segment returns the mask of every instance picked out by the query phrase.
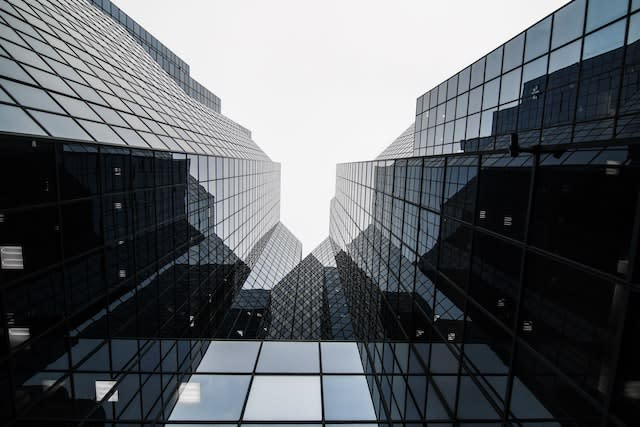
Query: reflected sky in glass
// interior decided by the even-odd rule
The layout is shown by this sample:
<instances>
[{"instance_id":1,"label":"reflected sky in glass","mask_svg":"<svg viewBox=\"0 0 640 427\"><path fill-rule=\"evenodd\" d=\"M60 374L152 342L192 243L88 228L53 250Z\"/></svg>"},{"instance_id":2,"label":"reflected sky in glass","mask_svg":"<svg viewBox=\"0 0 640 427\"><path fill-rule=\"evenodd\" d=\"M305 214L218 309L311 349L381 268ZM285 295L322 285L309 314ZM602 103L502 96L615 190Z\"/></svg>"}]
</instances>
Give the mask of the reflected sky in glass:
<instances>
[{"instance_id":1,"label":"reflected sky in glass","mask_svg":"<svg viewBox=\"0 0 640 427\"><path fill-rule=\"evenodd\" d=\"M249 384L250 376L240 375L192 375L186 386L182 386L182 393L168 420L215 420L230 421L239 420Z\"/></svg>"},{"instance_id":2,"label":"reflected sky in glass","mask_svg":"<svg viewBox=\"0 0 640 427\"><path fill-rule=\"evenodd\" d=\"M256 376L253 381L244 415L244 420L255 421L268 421L272 420L295 421L318 421L322 419L322 414L320 390L320 376Z\"/></svg>"},{"instance_id":3,"label":"reflected sky in glass","mask_svg":"<svg viewBox=\"0 0 640 427\"><path fill-rule=\"evenodd\" d=\"M323 373L364 373L357 344L353 342L321 342L322 360L322 365Z\"/></svg>"},{"instance_id":4,"label":"reflected sky in glass","mask_svg":"<svg viewBox=\"0 0 640 427\"><path fill-rule=\"evenodd\" d=\"M210 345L201 362L197 369L197 372L252 372L255 365L256 358L260 344L259 342L254 342L216 341Z\"/></svg>"},{"instance_id":5,"label":"reflected sky in glass","mask_svg":"<svg viewBox=\"0 0 640 427\"><path fill-rule=\"evenodd\" d=\"M256 372L280 372L303 373L319 373L319 365L318 344L314 342L264 342L261 350Z\"/></svg>"},{"instance_id":6,"label":"reflected sky in glass","mask_svg":"<svg viewBox=\"0 0 640 427\"><path fill-rule=\"evenodd\" d=\"M373 406L367 382L365 376L323 376L323 393L325 408L325 419L330 420L376 420L376 415Z\"/></svg>"}]
</instances>

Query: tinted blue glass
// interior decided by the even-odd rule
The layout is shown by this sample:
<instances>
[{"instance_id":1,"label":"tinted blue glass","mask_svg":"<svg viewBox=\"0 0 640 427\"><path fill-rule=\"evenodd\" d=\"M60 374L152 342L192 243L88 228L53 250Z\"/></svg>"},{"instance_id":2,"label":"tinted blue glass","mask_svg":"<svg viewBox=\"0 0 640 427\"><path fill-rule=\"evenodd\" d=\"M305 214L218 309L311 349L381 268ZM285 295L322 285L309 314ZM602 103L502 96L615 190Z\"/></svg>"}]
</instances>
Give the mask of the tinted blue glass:
<instances>
[{"instance_id":1,"label":"tinted blue glass","mask_svg":"<svg viewBox=\"0 0 640 427\"><path fill-rule=\"evenodd\" d=\"M357 345L355 342L321 342L322 362L322 367L323 373L363 373L363 369Z\"/></svg>"},{"instance_id":2,"label":"tinted blue glass","mask_svg":"<svg viewBox=\"0 0 640 427\"><path fill-rule=\"evenodd\" d=\"M549 48L549 40L551 29L551 17L550 16L527 30L526 35L525 62L535 58L547 52Z\"/></svg>"},{"instance_id":3,"label":"tinted blue glass","mask_svg":"<svg viewBox=\"0 0 640 427\"><path fill-rule=\"evenodd\" d=\"M522 64L523 52L524 46L525 34L520 34L513 39L506 43L504 49L503 68L503 72L508 71Z\"/></svg>"},{"instance_id":4,"label":"tinted blue glass","mask_svg":"<svg viewBox=\"0 0 640 427\"><path fill-rule=\"evenodd\" d=\"M533 80L546 74L547 72L547 67L548 57L546 56L527 64L523 67L522 84L522 90L527 87L527 83ZM522 92L522 98L530 95L531 94Z\"/></svg>"},{"instance_id":5,"label":"tinted blue glass","mask_svg":"<svg viewBox=\"0 0 640 427\"><path fill-rule=\"evenodd\" d=\"M469 93L468 114L472 114L476 112L480 111L482 103L482 87L477 87L479 88L474 89Z\"/></svg>"},{"instance_id":6,"label":"tinted blue glass","mask_svg":"<svg viewBox=\"0 0 640 427\"><path fill-rule=\"evenodd\" d=\"M460 94L468 90L469 89L470 79L470 67L468 67L459 73L458 78L458 89L457 93Z\"/></svg>"},{"instance_id":7,"label":"tinted blue glass","mask_svg":"<svg viewBox=\"0 0 640 427\"><path fill-rule=\"evenodd\" d=\"M186 384L181 385L182 390L179 390L179 399L169 418L171 420L238 420L245 400L250 379L249 375L193 375Z\"/></svg>"},{"instance_id":8,"label":"tinted blue glass","mask_svg":"<svg viewBox=\"0 0 640 427\"><path fill-rule=\"evenodd\" d=\"M470 87L475 87L484 82L484 78L485 58L482 58L472 65L471 70L471 83Z\"/></svg>"},{"instance_id":9,"label":"tinted blue glass","mask_svg":"<svg viewBox=\"0 0 640 427\"><path fill-rule=\"evenodd\" d=\"M612 25L602 29L586 37L584 42L583 59L591 58L621 47L624 43L625 27L626 21L620 21Z\"/></svg>"},{"instance_id":10,"label":"tinted blue glass","mask_svg":"<svg viewBox=\"0 0 640 427\"><path fill-rule=\"evenodd\" d=\"M500 77L489 82L484 85L483 97L482 110L493 107L497 105L498 101L500 82Z\"/></svg>"},{"instance_id":11,"label":"tinted blue glass","mask_svg":"<svg viewBox=\"0 0 640 427\"><path fill-rule=\"evenodd\" d=\"M217 341L210 345L201 362L198 368L198 372L252 372L253 370L260 343L258 342L249 342Z\"/></svg>"},{"instance_id":12,"label":"tinted blue glass","mask_svg":"<svg viewBox=\"0 0 640 427\"><path fill-rule=\"evenodd\" d=\"M317 343L297 342L264 342L261 350L256 372L308 372L310 373L319 372L319 364L318 347Z\"/></svg>"},{"instance_id":13,"label":"tinted blue glass","mask_svg":"<svg viewBox=\"0 0 640 427\"><path fill-rule=\"evenodd\" d=\"M636 13L630 17L629 24L629 29L628 33L627 44L631 44L640 39L640 13Z\"/></svg>"},{"instance_id":14,"label":"tinted blue glass","mask_svg":"<svg viewBox=\"0 0 640 427\"><path fill-rule=\"evenodd\" d=\"M622 16L627 12L628 0L590 0L588 6L586 30L588 32L616 19Z\"/></svg>"},{"instance_id":15,"label":"tinted blue glass","mask_svg":"<svg viewBox=\"0 0 640 427\"><path fill-rule=\"evenodd\" d=\"M486 59L485 80L489 80L497 76L501 73L502 63L502 58L503 48L502 46L487 55Z\"/></svg>"},{"instance_id":16,"label":"tinted blue glass","mask_svg":"<svg viewBox=\"0 0 640 427\"><path fill-rule=\"evenodd\" d=\"M376 420L376 416L371 399L367 381L364 376L323 376L323 391L325 419L330 420Z\"/></svg>"},{"instance_id":17,"label":"tinted blue glass","mask_svg":"<svg viewBox=\"0 0 640 427\"><path fill-rule=\"evenodd\" d=\"M554 15L553 30L552 45L552 49L562 45L580 36L583 29L586 0L577 0L570 3L558 11Z\"/></svg>"},{"instance_id":18,"label":"tinted blue glass","mask_svg":"<svg viewBox=\"0 0 640 427\"><path fill-rule=\"evenodd\" d=\"M522 70L519 68L503 75L502 78L500 93L500 104L502 104L518 99L519 95L520 87L520 79Z\"/></svg>"},{"instance_id":19,"label":"tinted blue glass","mask_svg":"<svg viewBox=\"0 0 640 427\"><path fill-rule=\"evenodd\" d=\"M550 54L549 65L549 74L560 69L567 67L580 61L581 40L578 40L555 51Z\"/></svg>"}]
</instances>

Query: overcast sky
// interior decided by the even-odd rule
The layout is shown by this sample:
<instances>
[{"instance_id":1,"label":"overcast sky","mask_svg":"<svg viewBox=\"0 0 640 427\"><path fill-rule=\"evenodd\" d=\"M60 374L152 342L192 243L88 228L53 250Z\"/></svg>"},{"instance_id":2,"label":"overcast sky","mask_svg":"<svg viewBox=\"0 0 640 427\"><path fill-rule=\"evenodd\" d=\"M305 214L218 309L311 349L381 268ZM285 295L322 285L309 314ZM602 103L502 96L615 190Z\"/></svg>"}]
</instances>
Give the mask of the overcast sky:
<instances>
[{"instance_id":1,"label":"overcast sky","mask_svg":"<svg viewBox=\"0 0 640 427\"><path fill-rule=\"evenodd\" d=\"M222 99L222 114L252 130L253 138L270 157L282 165L281 221L303 242L303 254L308 253L328 235L330 198L334 195L336 163L373 159L414 120L416 98L568 1L564 0L466 0L452 1L404 0L387 1L367 0L192 0L188 1L150 0L114 0L116 4L190 65L191 75Z\"/></svg>"}]
</instances>

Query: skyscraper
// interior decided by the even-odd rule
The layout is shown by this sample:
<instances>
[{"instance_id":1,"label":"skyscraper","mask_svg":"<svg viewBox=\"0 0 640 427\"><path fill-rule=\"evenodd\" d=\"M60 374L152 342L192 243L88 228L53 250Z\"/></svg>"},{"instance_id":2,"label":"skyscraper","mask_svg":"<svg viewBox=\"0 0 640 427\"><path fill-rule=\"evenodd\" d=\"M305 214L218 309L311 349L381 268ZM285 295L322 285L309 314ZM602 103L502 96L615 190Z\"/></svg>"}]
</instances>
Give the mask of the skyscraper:
<instances>
[{"instance_id":1,"label":"skyscraper","mask_svg":"<svg viewBox=\"0 0 640 427\"><path fill-rule=\"evenodd\" d=\"M109 1L7 0L0 6L0 308L3 340L0 346L0 420L7 425L254 425L278 423L388 425L632 426L640 416L639 303L640 182L637 93L639 75L640 1L574 0L418 98L414 121L376 160L338 165L329 236L303 260L300 241L280 222L280 168L252 140L250 131L221 114L220 99L189 76L189 66Z\"/></svg>"}]
</instances>

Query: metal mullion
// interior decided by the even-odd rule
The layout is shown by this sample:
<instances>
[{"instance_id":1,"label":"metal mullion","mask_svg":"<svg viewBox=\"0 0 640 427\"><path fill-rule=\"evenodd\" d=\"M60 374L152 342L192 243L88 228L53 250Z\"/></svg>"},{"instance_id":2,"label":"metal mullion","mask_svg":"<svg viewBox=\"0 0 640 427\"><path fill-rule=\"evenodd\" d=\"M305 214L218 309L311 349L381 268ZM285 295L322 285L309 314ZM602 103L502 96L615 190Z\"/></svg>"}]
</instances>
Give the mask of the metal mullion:
<instances>
[{"instance_id":1,"label":"metal mullion","mask_svg":"<svg viewBox=\"0 0 640 427\"><path fill-rule=\"evenodd\" d=\"M251 375L248 387L245 396L244 403L243 403L240 415L238 422L243 422L245 412L252 386L253 381L256 375L256 371L257 367L260 357L264 341L260 341L260 343L252 371L251 370Z\"/></svg>"},{"instance_id":2,"label":"metal mullion","mask_svg":"<svg viewBox=\"0 0 640 427\"><path fill-rule=\"evenodd\" d=\"M520 263L520 271L518 281L519 286L513 326L514 328L511 346L511 353L508 367L507 378L507 384L505 392L505 410L503 416L503 424L508 424L511 411L511 395L513 390L514 370L514 363L516 363L516 352L519 334L518 331L520 323L520 314L524 297L525 272L529 238L529 231L532 220L532 214L534 207L537 171L538 171L540 159L540 152L533 154L532 170L530 178L527 209L525 224L525 228L523 234L523 248Z\"/></svg>"},{"instance_id":3,"label":"metal mullion","mask_svg":"<svg viewBox=\"0 0 640 427\"><path fill-rule=\"evenodd\" d=\"M465 287L460 289L464 299L464 307L462 307L463 318L462 321L462 334L460 346L458 350L458 371L457 375L458 379L456 386L456 399L455 416L457 420L460 394L460 388L462 376L462 368L464 360L463 353L464 355L465 334L467 326L467 316L469 293L471 278L471 272L474 252L475 232L475 225L477 221L477 217L476 212L478 203L480 182L480 175L482 163L482 153L476 156L476 178L475 191L472 211L473 213L471 227L471 237L470 246L467 258L469 267L467 274ZM479 390L484 394L483 388L479 386ZM466 186L472 181L468 180ZM487 401L491 404L491 399Z\"/></svg>"},{"instance_id":4,"label":"metal mullion","mask_svg":"<svg viewBox=\"0 0 640 427\"><path fill-rule=\"evenodd\" d=\"M435 393L451 420L455 420L455 405L452 411L450 404L431 375L428 375L428 385L425 400L425 419L429 396L428 391L432 386ZM444 161L442 167L442 187L440 191L440 210L444 205L444 195L446 191L446 185L449 157L443 156ZM436 295L439 290L436 283L433 283L432 309L431 328L430 339L436 329L434 325L434 318L436 303ZM429 342L429 354L426 363L427 372L431 373L431 359L433 355L433 344L432 339ZM438 233L437 244L441 242L443 221L442 213L440 213L440 223L438 229ZM438 256L434 268L440 275L439 270L441 252L439 246ZM424 187L424 169L423 170L422 184L421 187ZM423 168L424 168L424 161L423 162Z\"/></svg>"}]
</instances>

